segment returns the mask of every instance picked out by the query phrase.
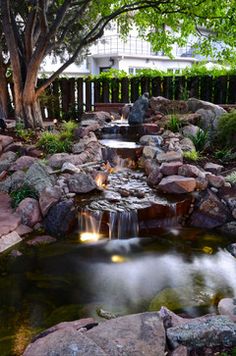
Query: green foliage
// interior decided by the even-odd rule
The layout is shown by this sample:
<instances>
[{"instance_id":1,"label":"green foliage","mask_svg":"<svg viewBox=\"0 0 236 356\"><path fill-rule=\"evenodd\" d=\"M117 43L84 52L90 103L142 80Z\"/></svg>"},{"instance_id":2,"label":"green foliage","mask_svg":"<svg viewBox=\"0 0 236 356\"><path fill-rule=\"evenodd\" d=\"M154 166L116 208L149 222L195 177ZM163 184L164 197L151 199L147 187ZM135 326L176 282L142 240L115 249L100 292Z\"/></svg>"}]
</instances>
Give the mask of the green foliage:
<instances>
[{"instance_id":1,"label":"green foliage","mask_svg":"<svg viewBox=\"0 0 236 356\"><path fill-rule=\"evenodd\" d=\"M73 121L64 121L61 126L61 130L59 133L55 133L47 131L43 132L37 144L37 146L43 149L46 153L51 154L63 152L70 152L73 140L74 131L77 126L77 123Z\"/></svg>"},{"instance_id":2,"label":"green foliage","mask_svg":"<svg viewBox=\"0 0 236 356\"><path fill-rule=\"evenodd\" d=\"M61 138L65 138L72 139L74 134L74 130L76 129L78 125L77 122L70 120L68 121L64 121L62 124L62 132L60 134Z\"/></svg>"},{"instance_id":3,"label":"green foliage","mask_svg":"<svg viewBox=\"0 0 236 356\"><path fill-rule=\"evenodd\" d=\"M116 69L114 68L110 68L109 70L105 72L101 72L99 75L95 75L91 76L91 79L95 80L98 79L102 81L108 81L112 79L121 79L127 77L127 73L123 70Z\"/></svg>"},{"instance_id":4,"label":"green foliage","mask_svg":"<svg viewBox=\"0 0 236 356\"><path fill-rule=\"evenodd\" d=\"M201 129L199 129L196 134L197 135L190 135L188 136L192 141L193 142L196 149L199 152L203 151L206 146L208 142L209 136L208 131L205 131Z\"/></svg>"},{"instance_id":5,"label":"green foliage","mask_svg":"<svg viewBox=\"0 0 236 356\"><path fill-rule=\"evenodd\" d=\"M43 132L37 144L37 146L43 149L46 153L51 154L65 152L69 152L71 148L72 143L70 139L68 138L63 138L60 134L56 134L51 132L46 131L44 132Z\"/></svg>"},{"instance_id":6,"label":"green foliage","mask_svg":"<svg viewBox=\"0 0 236 356\"><path fill-rule=\"evenodd\" d=\"M231 172L229 175L226 176L225 180L230 183L232 184L236 184L236 171Z\"/></svg>"},{"instance_id":7,"label":"green foliage","mask_svg":"<svg viewBox=\"0 0 236 356\"><path fill-rule=\"evenodd\" d=\"M236 139L236 109L231 112L223 115L219 118L217 129L217 142L223 146L224 147L225 146L231 148L233 147L236 148L236 143L235 145Z\"/></svg>"},{"instance_id":8,"label":"green foliage","mask_svg":"<svg viewBox=\"0 0 236 356\"><path fill-rule=\"evenodd\" d=\"M228 148L224 148L216 150L214 154L215 158L220 159L218 160L226 161L224 162L232 160L234 157L234 153L233 155L232 149Z\"/></svg>"},{"instance_id":9,"label":"green foliage","mask_svg":"<svg viewBox=\"0 0 236 356\"><path fill-rule=\"evenodd\" d=\"M21 121L16 121L15 130L16 136L22 139L27 142L31 140L33 138L34 134L34 132L32 130L28 129L26 129L24 123Z\"/></svg>"},{"instance_id":10,"label":"green foliage","mask_svg":"<svg viewBox=\"0 0 236 356\"><path fill-rule=\"evenodd\" d=\"M19 205L21 201L28 197L36 199L38 199L38 194L34 189L29 186L25 184L22 187L15 190L11 191L10 195L11 197L11 204L13 208L15 208Z\"/></svg>"},{"instance_id":11,"label":"green foliage","mask_svg":"<svg viewBox=\"0 0 236 356\"><path fill-rule=\"evenodd\" d=\"M191 151L187 151L183 152L183 157L188 160L193 161L197 161L201 158L198 151L193 150Z\"/></svg>"},{"instance_id":12,"label":"green foliage","mask_svg":"<svg viewBox=\"0 0 236 356\"><path fill-rule=\"evenodd\" d=\"M172 115L166 125L166 128L170 130L175 133L176 132L178 132L182 126L182 122L181 121L176 115Z\"/></svg>"}]
</instances>

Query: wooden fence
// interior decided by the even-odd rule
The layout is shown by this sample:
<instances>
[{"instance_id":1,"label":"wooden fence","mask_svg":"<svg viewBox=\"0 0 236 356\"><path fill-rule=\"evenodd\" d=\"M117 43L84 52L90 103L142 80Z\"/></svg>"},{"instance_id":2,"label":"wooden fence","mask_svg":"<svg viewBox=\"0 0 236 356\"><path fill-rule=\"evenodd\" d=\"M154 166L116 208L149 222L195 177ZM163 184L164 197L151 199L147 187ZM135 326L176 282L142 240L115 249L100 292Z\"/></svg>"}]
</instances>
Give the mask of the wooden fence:
<instances>
[{"instance_id":1,"label":"wooden fence","mask_svg":"<svg viewBox=\"0 0 236 356\"><path fill-rule=\"evenodd\" d=\"M125 103L134 102L143 92L149 92L150 96L163 96L170 99L185 100L189 97L193 97L219 104L236 104L236 74L229 76L222 76L214 78L211 76L202 76L190 77L178 76L174 77L136 78L111 79L110 81L92 80L81 78L76 79L74 78L67 79L63 78L56 80L47 88L46 93L42 96L41 101L42 110L45 117L50 119L57 118L62 118L66 119L80 117L83 112L94 110L94 103ZM43 79L39 79L39 84L42 83Z\"/></svg>"}]
</instances>

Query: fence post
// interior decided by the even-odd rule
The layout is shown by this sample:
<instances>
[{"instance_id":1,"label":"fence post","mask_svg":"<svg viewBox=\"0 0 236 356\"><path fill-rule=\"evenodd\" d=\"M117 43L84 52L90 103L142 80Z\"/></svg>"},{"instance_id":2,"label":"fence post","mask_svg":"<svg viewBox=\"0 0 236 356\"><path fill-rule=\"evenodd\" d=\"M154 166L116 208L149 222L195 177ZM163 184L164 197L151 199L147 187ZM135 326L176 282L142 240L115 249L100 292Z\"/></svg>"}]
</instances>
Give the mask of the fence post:
<instances>
[{"instance_id":1,"label":"fence post","mask_svg":"<svg viewBox=\"0 0 236 356\"><path fill-rule=\"evenodd\" d=\"M154 77L156 78L152 78L152 89L151 96L152 96L156 97L161 95L161 88L162 82L161 77Z\"/></svg>"},{"instance_id":2,"label":"fence post","mask_svg":"<svg viewBox=\"0 0 236 356\"><path fill-rule=\"evenodd\" d=\"M136 78L131 78L130 82L131 84L131 102L133 103L138 99L139 95L139 84L140 84L138 79Z\"/></svg>"},{"instance_id":3,"label":"fence post","mask_svg":"<svg viewBox=\"0 0 236 356\"><path fill-rule=\"evenodd\" d=\"M91 111L92 106L91 103L91 81L90 79L86 79L85 81L86 95L86 111Z\"/></svg>"},{"instance_id":4,"label":"fence post","mask_svg":"<svg viewBox=\"0 0 236 356\"><path fill-rule=\"evenodd\" d=\"M121 102L124 103L129 103L129 79L127 78L122 78L121 81Z\"/></svg>"},{"instance_id":5,"label":"fence post","mask_svg":"<svg viewBox=\"0 0 236 356\"><path fill-rule=\"evenodd\" d=\"M231 104L236 104L236 75L232 75L230 76L229 76L228 93L228 103Z\"/></svg>"},{"instance_id":6,"label":"fence post","mask_svg":"<svg viewBox=\"0 0 236 356\"><path fill-rule=\"evenodd\" d=\"M113 78L111 81L111 99L112 103L118 103L119 101L119 92L120 82L117 78Z\"/></svg>"},{"instance_id":7,"label":"fence post","mask_svg":"<svg viewBox=\"0 0 236 356\"><path fill-rule=\"evenodd\" d=\"M77 82L77 103L78 111L79 119L83 113L84 109L83 104L83 82L84 82L83 78L78 78L76 84Z\"/></svg>"},{"instance_id":8,"label":"fence post","mask_svg":"<svg viewBox=\"0 0 236 356\"><path fill-rule=\"evenodd\" d=\"M200 99L207 101L212 101L213 93L213 80L212 76L205 75L207 76L202 76L201 79L200 95Z\"/></svg>"},{"instance_id":9,"label":"fence post","mask_svg":"<svg viewBox=\"0 0 236 356\"><path fill-rule=\"evenodd\" d=\"M221 104L226 103L227 93L227 76L221 76L217 78L214 78L214 89L213 102L217 104Z\"/></svg>"}]
</instances>

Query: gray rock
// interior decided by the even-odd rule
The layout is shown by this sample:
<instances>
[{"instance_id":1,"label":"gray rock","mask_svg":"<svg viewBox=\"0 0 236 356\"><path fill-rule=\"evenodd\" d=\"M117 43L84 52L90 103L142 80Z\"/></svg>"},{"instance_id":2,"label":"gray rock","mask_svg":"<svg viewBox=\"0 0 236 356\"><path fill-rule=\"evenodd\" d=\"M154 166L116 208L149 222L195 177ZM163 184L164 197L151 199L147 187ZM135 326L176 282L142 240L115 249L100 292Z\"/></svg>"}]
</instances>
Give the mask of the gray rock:
<instances>
[{"instance_id":1,"label":"gray rock","mask_svg":"<svg viewBox=\"0 0 236 356\"><path fill-rule=\"evenodd\" d=\"M227 247L227 249L231 254L232 256L236 257L236 243L232 244ZM236 227L236 221L235 223L235 229Z\"/></svg>"},{"instance_id":2,"label":"gray rock","mask_svg":"<svg viewBox=\"0 0 236 356\"><path fill-rule=\"evenodd\" d=\"M56 169L60 169L62 166L64 162L70 161L70 154L66 153L55 153L57 154L53 154L48 160L48 164L51 168Z\"/></svg>"},{"instance_id":3,"label":"gray rock","mask_svg":"<svg viewBox=\"0 0 236 356\"><path fill-rule=\"evenodd\" d=\"M84 173L77 173L79 174L75 174L68 179L67 184L68 182L69 191L73 193L87 193L97 189L97 186L95 182L90 175L88 175Z\"/></svg>"},{"instance_id":4,"label":"gray rock","mask_svg":"<svg viewBox=\"0 0 236 356\"><path fill-rule=\"evenodd\" d=\"M203 130L197 126L195 125L186 125L188 126L184 126L182 130L183 135L187 137L192 136L197 136L198 132L203 132Z\"/></svg>"},{"instance_id":5,"label":"gray rock","mask_svg":"<svg viewBox=\"0 0 236 356\"><path fill-rule=\"evenodd\" d=\"M64 237L69 233L71 232L73 228L77 225L78 218L77 217L77 213L73 200L67 200L60 202L55 205L51 207L48 213L43 222L43 224L47 233L53 236Z\"/></svg>"},{"instance_id":6,"label":"gray rock","mask_svg":"<svg viewBox=\"0 0 236 356\"><path fill-rule=\"evenodd\" d=\"M47 187L52 187L55 183L55 181L53 177L49 175L48 170L47 172L47 167L41 163L37 162L30 166L25 176L25 183L27 184L36 190L39 194Z\"/></svg>"},{"instance_id":7,"label":"gray rock","mask_svg":"<svg viewBox=\"0 0 236 356\"><path fill-rule=\"evenodd\" d=\"M139 144L150 146L161 146L161 145L163 142L163 138L161 136L157 135L145 135L141 137L139 141L141 143Z\"/></svg>"},{"instance_id":8,"label":"gray rock","mask_svg":"<svg viewBox=\"0 0 236 356\"><path fill-rule=\"evenodd\" d=\"M14 141L13 137L5 135L0 135L0 144L2 147L4 149Z\"/></svg>"},{"instance_id":9,"label":"gray rock","mask_svg":"<svg viewBox=\"0 0 236 356\"><path fill-rule=\"evenodd\" d=\"M178 174L184 176L188 177L192 177L197 178L197 177L204 178L205 176L205 174L197 167L193 165L189 164L183 164L178 170Z\"/></svg>"},{"instance_id":10,"label":"gray rock","mask_svg":"<svg viewBox=\"0 0 236 356\"><path fill-rule=\"evenodd\" d=\"M202 192L198 194L197 200L194 211L191 216L189 222L191 226L203 228L209 228L209 229L221 226L227 222L230 218L230 211L213 192L208 189L208 190Z\"/></svg>"},{"instance_id":11,"label":"gray rock","mask_svg":"<svg viewBox=\"0 0 236 356\"><path fill-rule=\"evenodd\" d=\"M16 160L17 156L18 155L14 152L10 151L3 153L0 158L0 173L5 170L8 170L12 163Z\"/></svg>"},{"instance_id":12,"label":"gray rock","mask_svg":"<svg viewBox=\"0 0 236 356\"><path fill-rule=\"evenodd\" d=\"M217 175L222 171L224 167L221 165L209 162L205 164L204 169L205 170L214 174Z\"/></svg>"},{"instance_id":13,"label":"gray rock","mask_svg":"<svg viewBox=\"0 0 236 356\"><path fill-rule=\"evenodd\" d=\"M27 240L26 244L30 246L36 246L49 244L53 243L57 241L56 238L53 237L49 235L40 235L42 236L37 236L30 240Z\"/></svg>"},{"instance_id":14,"label":"gray rock","mask_svg":"<svg viewBox=\"0 0 236 356\"><path fill-rule=\"evenodd\" d=\"M145 93L137 99L134 103L128 116L128 121L129 125L134 125L141 124L144 122L145 116L149 106L149 94L147 93Z\"/></svg>"},{"instance_id":15,"label":"gray rock","mask_svg":"<svg viewBox=\"0 0 236 356\"><path fill-rule=\"evenodd\" d=\"M56 186L52 187L46 187L40 194L39 199L39 203L42 214L44 216L46 215L49 209L59 201L62 195L62 191L61 191L60 187Z\"/></svg>"},{"instance_id":16,"label":"gray rock","mask_svg":"<svg viewBox=\"0 0 236 356\"><path fill-rule=\"evenodd\" d=\"M80 173L80 169L71 163L69 162L64 162L61 168L61 172L64 173L72 173L70 174L76 173Z\"/></svg>"},{"instance_id":17,"label":"gray rock","mask_svg":"<svg viewBox=\"0 0 236 356\"><path fill-rule=\"evenodd\" d=\"M145 159L151 159L155 158L157 154L163 153L163 152L160 148L152 146L145 146L143 149L142 153Z\"/></svg>"},{"instance_id":18,"label":"gray rock","mask_svg":"<svg viewBox=\"0 0 236 356\"><path fill-rule=\"evenodd\" d=\"M40 221L41 221L41 214L38 201L36 199L30 198L25 198L25 199L21 201L16 210L17 214L21 217L21 220L22 224L32 227Z\"/></svg>"},{"instance_id":19,"label":"gray rock","mask_svg":"<svg viewBox=\"0 0 236 356\"><path fill-rule=\"evenodd\" d=\"M195 145L194 144L190 138L186 137L179 142L179 146L182 151L196 151Z\"/></svg>"},{"instance_id":20,"label":"gray rock","mask_svg":"<svg viewBox=\"0 0 236 356\"><path fill-rule=\"evenodd\" d=\"M21 237L20 237L16 231L14 231L9 233L6 235L2 235L4 236L0 237L0 253L3 252L16 244L22 241Z\"/></svg>"},{"instance_id":21,"label":"gray rock","mask_svg":"<svg viewBox=\"0 0 236 356\"><path fill-rule=\"evenodd\" d=\"M160 163L166 162L181 161L183 160L183 156L181 152L177 151L179 152L173 151L169 151L169 152L157 154L156 157L157 162Z\"/></svg>"},{"instance_id":22,"label":"gray rock","mask_svg":"<svg viewBox=\"0 0 236 356\"><path fill-rule=\"evenodd\" d=\"M221 227L220 229L222 233L230 235L235 237L236 235L236 221L230 221L228 222L222 226Z\"/></svg>"},{"instance_id":23,"label":"gray rock","mask_svg":"<svg viewBox=\"0 0 236 356\"><path fill-rule=\"evenodd\" d=\"M218 305L218 308L219 314L228 316L233 322L236 322L236 298L224 298L222 299L221 299Z\"/></svg>"},{"instance_id":24,"label":"gray rock","mask_svg":"<svg viewBox=\"0 0 236 356\"><path fill-rule=\"evenodd\" d=\"M196 182L194 178L186 177L178 175L174 175L172 176L168 176L162 179L158 186L160 190L167 193L176 194L182 194L192 192L195 190L196 186Z\"/></svg>"},{"instance_id":25,"label":"gray rock","mask_svg":"<svg viewBox=\"0 0 236 356\"><path fill-rule=\"evenodd\" d=\"M191 320L188 322L178 326L167 329L167 337L168 341L173 348L175 348L181 345L187 346L189 347L200 348L205 346L212 347L218 346L231 347L236 345L236 323L230 321L227 317L221 316L210 316L204 320L198 321L200 320Z\"/></svg>"},{"instance_id":26,"label":"gray rock","mask_svg":"<svg viewBox=\"0 0 236 356\"><path fill-rule=\"evenodd\" d=\"M37 161L38 161L38 159L34 157L26 156L21 156L10 166L10 170L13 171L22 170L24 171L28 169L31 165Z\"/></svg>"}]
</instances>

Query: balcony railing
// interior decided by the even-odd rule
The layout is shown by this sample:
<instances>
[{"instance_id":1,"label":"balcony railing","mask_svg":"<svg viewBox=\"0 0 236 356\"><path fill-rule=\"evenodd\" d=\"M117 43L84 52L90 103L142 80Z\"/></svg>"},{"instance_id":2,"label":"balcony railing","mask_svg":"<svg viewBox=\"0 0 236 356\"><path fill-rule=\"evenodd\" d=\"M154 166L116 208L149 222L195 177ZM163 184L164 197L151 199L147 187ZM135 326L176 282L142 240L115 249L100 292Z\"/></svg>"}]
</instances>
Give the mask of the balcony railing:
<instances>
[{"instance_id":1,"label":"balcony railing","mask_svg":"<svg viewBox=\"0 0 236 356\"><path fill-rule=\"evenodd\" d=\"M117 35L104 36L98 40L96 46L94 47L93 54L98 54L102 55L103 54L107 55L122 54L131 55L154 56L165 56L165 54L161 51L156 52L152 50L152 47L150 43L146 41L135 36L128 36L126 40L123 40L120 36L116 34ZM178 47L173 51L173 55L177 57L185 56L188 57L194 57L191 50L191 46L187 44L185 47Z\"/></svg>"}]
</instances>

